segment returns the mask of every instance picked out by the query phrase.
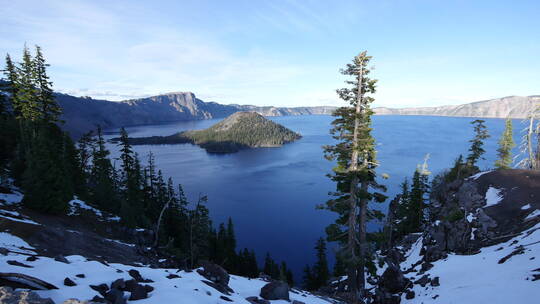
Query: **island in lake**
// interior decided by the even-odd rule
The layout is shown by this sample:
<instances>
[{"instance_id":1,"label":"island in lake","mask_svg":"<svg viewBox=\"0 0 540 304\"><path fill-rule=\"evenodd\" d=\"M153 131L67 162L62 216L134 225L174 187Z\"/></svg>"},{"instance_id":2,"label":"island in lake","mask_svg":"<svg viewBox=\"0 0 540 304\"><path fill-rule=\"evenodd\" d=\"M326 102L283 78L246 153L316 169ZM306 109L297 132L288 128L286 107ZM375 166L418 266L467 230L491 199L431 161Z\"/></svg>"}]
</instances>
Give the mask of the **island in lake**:
<instances>
[{"instance_id":1,"label":"island in lake","mask_svg":"<svg viewBox=\"0 0 540 304\"><path fill-rule=\"evenodd\" d=\"M255 112L236 112L218 123L204 130L192 130L176 133L169 136L158 136L131 138L129 142L133 145L145 145L176 144L189 143L198 145L210 153L232 153L237 152L242 149L264 147L278 147L290 142L300 139L301 135L285 127L270 120ZM118 137L111 140L118 141Z\"/></svg>"}]
</instances>

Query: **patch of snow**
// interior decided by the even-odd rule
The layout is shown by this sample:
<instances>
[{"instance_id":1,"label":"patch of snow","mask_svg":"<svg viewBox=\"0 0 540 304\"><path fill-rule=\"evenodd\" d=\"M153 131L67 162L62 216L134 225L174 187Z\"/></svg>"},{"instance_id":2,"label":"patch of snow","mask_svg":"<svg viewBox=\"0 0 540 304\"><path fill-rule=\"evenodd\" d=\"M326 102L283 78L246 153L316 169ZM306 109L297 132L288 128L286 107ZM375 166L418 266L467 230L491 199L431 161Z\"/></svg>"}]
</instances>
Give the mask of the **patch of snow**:
<instances>
[{"instance_id":1,"label":"patch of snow","mask_svg":"<svg viewBox=\"0 0 540 304\"><path fill-rule=\"evenodd\" d=\"M135 247L135 244L126 243L118 240L110 239L105 239L108 241L117 243L123 245L131 247Z\"/></svg>"},{"instance_id":2,"label":"patch of snow","mask_svg":"<svg viewBox=\"0 0 540 304\"><path fill-rule=\"evenodd\" d=\"M27 219L22 219L10 217L8 216L0 215L0 218L3 218L12 221L20 222L29 224L38 225L42 225L34 221Z\"/></svg>"},{"instance_id":3,"label":"patch of snow","mask_svg":"<svg viewBox=\"0 0 540 304\"><path fill-rule=\"evenodd\" d=\"M146 230L147 229L141 228L137 228L136 231L138 232L142 232Z\"/></svg>"},{"instance_id":4,"label":"patch of snow","mask_svg":"<svg viewBox=\"0 0 540 304\"><path fill-rule=\"evenodd\" d=\"M26 254L35 254L34 250L33 252L34 247L33 247L23 240L21 238L17 237L5 232L0 232L0 247L3 247L11 251Z\"/></svg>"},{"instance_id":5,"label":"patch of snow","mask_svg":"<svg viewBox=\"0 0 540 304\"><path fill-rule=\"evenodd\" d=\"M475 180L479 178L481 176L488 173L492 172L492 170L487 171L481 172L480 172L468 178L469 179Z\"/></svg>"},{"instance_id":6,"label":"patch of snow","mask_svg":"<svg viewBox=\"0 0 540 304\"><path fill-rule=\"evenodd\" d=\"M478 229L476 228L472 228L471 231L470 239L473 240L475 240L475 237L474 232Z\"/></svg>"},{"instance_id":7,"label":"patch of snow","mask_svg":"<svg viewBox=\"0 0 540 304\"><path fill-rule=\"evenodd\" d=\"M407 304L436 303L445 304L476 303L504 304L511 303L536 303L536 298L532 295L537 295L539 289L538 282L532 281L532 270L539 267L537 259L540 255L540 223L504 243L482 248L480 253L472 255L461 255L449 254L446 259L433 262L434 267L426 272L431 278L439 277L441 286L433 287L422 287L418 285L413 286L416 297L412 299L406 299L404 294L400 303ZM519 246L523 246L524 250L523 254L513 255L503 263L498 264L502 258L510 255ZM408 277L416 276L418 280L417 273L408 273Z\"/></svg>"},{"instance_id":8,"label":"patch of snow","mask_svg":"<svg viewBox=\"0 0 540 304\"><path fill-rule=\"evenodd\" d=\"M525 219L525 221L531 220L532 219L538 216L540 216L540 210L536 209L538 210L535 210L528 215L527 216Z\"/></svg>"},{"instance_id":9,"label":"patch of snow","mask_svg":"<svg viewBox=\"0 0 540 304\"><path fill-rule=\"evenodd\" d=\"M486 203L485 207L487 207L495 205L501 202L503 198L502 194L502 190L493 187L489 187L485 195Z\"/></svg>"},{"instance_id":10,"label":"patch of snow","mask_svg":"<svg viewBox=\"0 0 540 304\"><path fill-rule=\"evenodd\" d=\"M471 223L474 218L473 214L471 213L469 213L466 218L469 223Z\"/></svg>"},{"instance_id":11,"label":"patch of snow","mask_svg":"<svg viewBox=\"0 0 540 304\"><path fill-rule=\"evenodd\" d=\"M422 258L420 255L423 243L423 237L419 237L416 241L411 247L409 251L405 254L406 259L401 265L402 270L406 270L408 269L414 264Z\"/></svg>"},{"instance_id":12,"label":"patch of snow","mask_svg":"<svg viewBox=\"0 0 540 304\"><path fill-rule=\"evenodd\" d=\"M440 220L436 220L435 222L435 226L437 226L442 222Z\"/></svg>"},{"instance_id":13,"label":"patch of snow","mask_svg":"<svg viewBox=\"0 0 540 304\"><path fill-rule=\"evenodd\" d=\"M531 205L529 204L523 206L522 205L521 210L527 210L531 208Z\"/></svg>"},{"instance_id":14,"label":"patch of snow","mask_svg":"<svg viewBox=\"0 0 540 304\"><path fill-rule=\"evenodd\" d=\"M20 212L5 210L0 210L0 213L3 213L4 215L6 214L16 216L22 216L18 213Z\"/></svg>"},{"instance_id":15,"label":"patch of snow","mask_svg":"<svg viewBox=\"0 0 540 304\"><path fill-rule=\"evenodd\" d=\"M0 203L6 205L10 205L19 204L22 200L24 196L20 192L16 191L12 191L15 193L5 194L7 193L0 193Z\"/></svg>"},{"instance_id":16,"label":"patch of snow","mask_svg":"<svg viewBox=\"0 0 540 304\"><path fill-rule=\"evenodd\" d=\"M103 212L89 205L85 202L81 200L77 199L77 197L74 198L74 199L69 202L68 201L69 207L68 215L71 216L76 215L80 215L79 210L88 210L94 213L99 217L103 218L109 221L120 221L121 219L120 217L116 216L110 217L106 217L103 213Z\"/></svg>"}]
</instances>

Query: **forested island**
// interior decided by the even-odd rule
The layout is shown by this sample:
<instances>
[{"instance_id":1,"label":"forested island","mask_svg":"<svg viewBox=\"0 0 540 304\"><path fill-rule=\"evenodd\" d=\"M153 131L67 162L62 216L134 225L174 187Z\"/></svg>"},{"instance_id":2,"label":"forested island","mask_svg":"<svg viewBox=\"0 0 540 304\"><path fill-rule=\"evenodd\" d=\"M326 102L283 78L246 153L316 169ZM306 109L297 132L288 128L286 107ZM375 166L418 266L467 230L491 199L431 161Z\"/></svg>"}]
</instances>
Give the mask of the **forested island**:
<instances>
[{"instance_id":1,"label":"forested island","mask_svg":"<svg viewBox=\"0 0 540 304\"><path fill-rule=\"evenodd\" d=\"M300 139L301 135L285 127L270 120L255 112L236 112L218 123L204 130L193 130L175 133L169 136L157 136L133 138L129 138L131 145L145 145L176 144L189 143L198 145L210 153L233 153L243 149L263 147L277 147L290 142ZM119 141L119 138L115 138L111 141Z\"/></svg>"}]
</instances>

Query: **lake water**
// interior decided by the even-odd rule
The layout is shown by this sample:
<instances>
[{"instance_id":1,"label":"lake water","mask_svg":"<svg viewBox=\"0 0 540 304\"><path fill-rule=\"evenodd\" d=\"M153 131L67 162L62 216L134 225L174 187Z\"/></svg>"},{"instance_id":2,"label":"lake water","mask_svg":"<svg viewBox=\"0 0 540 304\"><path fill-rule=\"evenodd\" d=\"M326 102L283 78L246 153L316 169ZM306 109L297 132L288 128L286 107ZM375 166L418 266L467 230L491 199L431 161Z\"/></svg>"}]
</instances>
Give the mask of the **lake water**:
<instances>
[{"instance_id":1,"label":"lake water","mask_svg":"<svg viewBox=\"0 0 540 304\"><path fill-rule=\"evenodd\" d=\"M156 163L166 176L183 185L187 195L193 201L201 194L208 195L211 216L215 223L225 222L230 216L234 222L239 248L249 247L256 250L259 262L263 260L265 253L270 252L273 258L280 261L284 259L294 272L296 282L301 281L301 269L307 263L313 263L315 259L314 245L317 238L324 235L324 228L333 221L334 215L328 211L316 210L315 206L329 199L328 192L334 190L334 184L324 175L331 171L333 163L324 159L321 146L333 143L329 133L332 116L316 116L288 116L270 118L274 121L302 134L303 139L277 148L259 148L226 155L207 154L203 149L189 144L150 146L135 146L135 150L144 160L149 150L155 154ZM399 185L405 177L410 177L418 164L422 163L425 155L430 153L429 166L431 172L436 173L450 166L459 154L466 155L473 132L470 118L435 117L425 116L375 116L373 121L374 135L378 147L379 173L389 173L390 179L383 181L388 187L388 196L393 197L399 190ZM184 130L207 128L219 120L206 120L156 125L130 127L126 129L132 137L167 135ZM497 141L504 128L504 119L484 119L492 137L485 141L486 159L480 162L480 168L490 168L496 158ZM517 143L522 123L514 120L514 134Z\"/></svg>"}]
</instances>

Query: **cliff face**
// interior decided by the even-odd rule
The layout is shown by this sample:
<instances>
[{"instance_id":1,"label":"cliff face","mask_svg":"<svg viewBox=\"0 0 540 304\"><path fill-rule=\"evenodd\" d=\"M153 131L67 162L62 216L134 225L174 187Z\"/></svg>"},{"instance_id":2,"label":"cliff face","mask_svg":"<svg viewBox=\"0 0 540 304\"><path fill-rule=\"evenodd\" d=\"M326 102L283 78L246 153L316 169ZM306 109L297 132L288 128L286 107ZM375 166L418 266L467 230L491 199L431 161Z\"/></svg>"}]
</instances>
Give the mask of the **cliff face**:
<instances>
[{"instance_id":1,"label":"cliff face","mask_svg":"<svg viewBox=\"0 0 540 304\"><path fill-rule=\"evenodd\" d=\"M199 99L192 92L177 92L145 98L129 100L121 102L115 102L76 97L64 94L56 94L57 99L63 110L62 120L66 121L64 128L70 132L72 136L77 137L99 125L103 128L145 124L152 124L177 121L209 119L226 117L236 112L243 111L251 111L266 116L330 114L336 107L299 107L289 108L268 106L263 107L248 105L224 105L213 102L205 102Z\"/></svg>"},{"instance_id":2,"label":"cliff face","mask_svg":"<svg viewBox=\"0 0 540 304\"><path fill-rule=\"evenodd\" d=\"M525 118L533 106L540 104L540 96L511 96L506 97L470 103L461 105L432 107L408 108L402 108L398 109L382 107L373 109L377 115L419 115L442 116L472 117L495 118Z\"/></svg>"}]
</instances>

